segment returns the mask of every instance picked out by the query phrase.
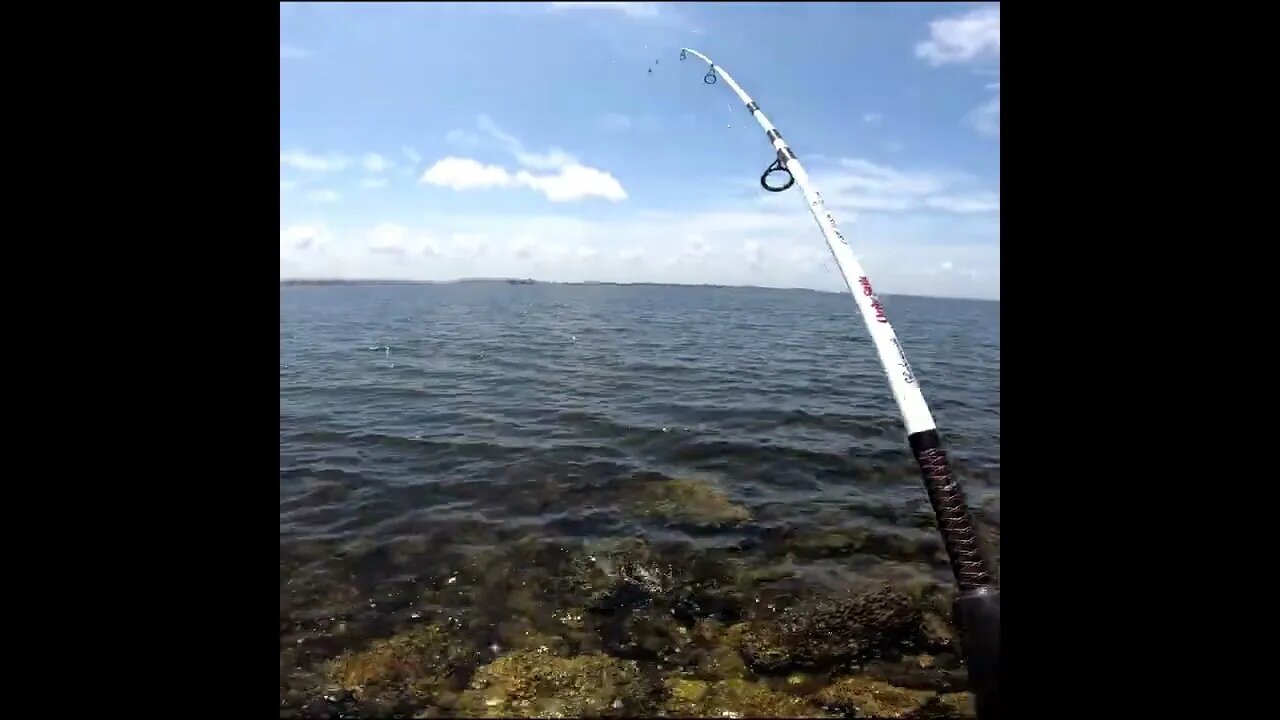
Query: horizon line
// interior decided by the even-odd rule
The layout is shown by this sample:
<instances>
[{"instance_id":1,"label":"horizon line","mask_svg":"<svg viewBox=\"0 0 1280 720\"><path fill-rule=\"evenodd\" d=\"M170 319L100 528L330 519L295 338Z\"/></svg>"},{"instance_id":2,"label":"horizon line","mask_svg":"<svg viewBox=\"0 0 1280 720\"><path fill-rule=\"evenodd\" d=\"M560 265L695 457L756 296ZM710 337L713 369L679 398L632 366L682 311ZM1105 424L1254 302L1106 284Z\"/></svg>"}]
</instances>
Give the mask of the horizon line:
<instances>
[{"instance_id":1,"label":"horizon line","mask_svg":"<svg viewBox=\"0 0 1280 720\"><path fill-rule=\"evenodd\" d=\"M811 288L750 285L736 285L713 283L692 283L641 281L630 282L589 280L581 281L552 281L513 277L474 277L439 280L384 278L366 278L280 277L280 285L294 284L329 285L364 285L385 284L408 285L435 285L473 283L498 283L521 284L636 286L774 290L783 291L799 291L841 295L848 294L848 290L823 290ZM907 293L886 293L880 294L892 297L913 297L944 300L961 300L1000 303L999 298L934 295L919 295Z\"/></svg>"}]
</instances>

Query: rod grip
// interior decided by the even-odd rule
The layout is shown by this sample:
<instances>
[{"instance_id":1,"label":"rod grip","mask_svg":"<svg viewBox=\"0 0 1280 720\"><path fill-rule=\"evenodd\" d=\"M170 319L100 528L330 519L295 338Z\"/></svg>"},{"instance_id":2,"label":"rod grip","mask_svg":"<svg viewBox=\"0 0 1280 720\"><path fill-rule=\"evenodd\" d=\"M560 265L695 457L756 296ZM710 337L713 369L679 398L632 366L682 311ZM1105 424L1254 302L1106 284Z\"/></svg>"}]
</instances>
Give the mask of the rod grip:
<instances>
[{"instance_id":1,"label":"rod grip","mask_svg":"<svg viewBox=\"0 0 1280 720\"><path fill-rule=\"evenodd\" d=\"M976 529L962 489L956 481L947 456L940 443L935 430L912 434L909 438L911 447L921 471L924 484L932 506L958 589L954 612L962 637L962 644L979 720L1000 720L1001 714L999 679L1001 658L1000 637L1000 593L979 544Z\"/></svg>"},{"instance_id":2,"label":"rod grip","mask_svg":"<svg viewBox=\"0 0 1280 720\"><path fill-rule=\"evenodd\" d=\"M964 491L956 481L946 454L941 448L936 431L930 430L910 435L909 442L922 473L922 477L958 588L962 594L984 587L994 587L994 580L979 544L976 529L966 502Z\"/></svg>"}]
</instances>

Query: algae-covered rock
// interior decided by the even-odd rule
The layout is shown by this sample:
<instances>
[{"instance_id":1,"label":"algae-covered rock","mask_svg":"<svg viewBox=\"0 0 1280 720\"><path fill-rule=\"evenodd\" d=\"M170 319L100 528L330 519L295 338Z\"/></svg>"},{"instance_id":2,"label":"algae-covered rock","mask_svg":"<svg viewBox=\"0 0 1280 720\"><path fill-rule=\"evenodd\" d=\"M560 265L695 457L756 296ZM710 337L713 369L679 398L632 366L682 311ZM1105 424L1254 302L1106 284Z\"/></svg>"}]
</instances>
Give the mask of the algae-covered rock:
<instances>
[{"instance_id":1,"label":"algae-covered rock","mask_svg":"<svg viewBox=\"0 0 1280 720\"><path fill-rule=\"evenodd\" d=\"M967 669L962 666L954 655L948 654L936 657L931 655L907 655L897 662L885 661L875 661L863 665L863 674L873 679L880 680L902 688L943 692L956 692L965 690L968 686L968 678Z\"/></svg>"},{"instance_id":2,"label":"algae-covered rock","mask_svg":"<svg viewBox=\"0 0 1280 720\"><path fill-rule=\"evenodd\" d=\"M670 568L662 562L652 548L642 540L630 539L619 542L600 542L589 545L570 562L565 581L566 592L574 602L593 612L607 612L637 606L669 591L673 586Z\"/></svg>"},{"instance_id":3,"label":"algae-covered rock","mask_svg":"<svg viewBox=\"0 0 1280 720\"><path fill-rule=\"evenodd\" d=\"M731 501L727 492L708 480L697 478L679 478L643 483L639 490L639 509L644 514L678 522L707 526L719 526L743 522L751 519L751 513L747 508Z\"/></svg>"},{"instance_id":4,"label":"algae-covered rock","mask_svg":"<svg viewBox=\"0 0 1280 720\"><path fill-rule=\"evenodd\" d=\"M921 713L921 717L932 720L955 719L968 719L977 717L971 694L967 692L959 692L938 695L933 700Z\"/></svg>"},{"instance_id":5,"label":"algae-covered rock","mask_svg":"<svg viewBox=\"0 0 1280 720\"><path fill-rule=\"evenodd\" d=\"M755 622L743 633L742 654L754 671L768 673L785 673L795 669L838 669L871 656L884 649L900 646L918 632L919 611L909 597L898 591L885 587L843 599L802 604L785 610L775 622Z\"/></svg>"},{"instance_id":6,"label":"algae-covered rock","mask_svg":"<svg viewBox=\"0 0 1280 720\"><path fill-rule=\"evenodd\" d=\"M835 558L872 557L909 564L929 566L947 562L945 551L936 531L932 527L925 529L907 527L892 521L887 524L840 526L831 528L809 526L772 528L764 532L760 540L762 553L771 558L789 557L804 560Z\"/></svg>"},{"instance_id":7,"label":"algae-covered rock","mask_svg":"<svg viewBox=\"0 0 1280 720\"><path fill-rule=\"evenodd\" d=\"M468 688L460 695L456 708L461 715L473 717L566 717L644 715L656 709L659 695L655 686L643 675L635 662L598 654L562 658L543 652L524 650L505 655L476 671Z\"/></svg>"},{"instance_id":8,"label":"algae-covered rock","mask_svg":"<svg viewBox=\"0 0 1280 720\"><path fill-rule=\"evenodd\" d=\"M697 677L708 680L721 680L746 678L750 674L741 654L742 638L748 627L747 623L740 623L726 628L714 620L702 620L694 627L695 641L702 652L692 664Z\"/></svg>"},{"instance_id":9,"label":"algae-covered rock","mask_svg":"<svg viewBox=\"0 0 1280 720\"><path fill-rule=\"evenodd\" d=\"M711 682L690 678L676 677L665 680L668 696L664 709L670 714L685 717L707 717L724 718L759 717L818 718L837 717L805 698L772 690L763 684L742 679L731 679L720 682Z\"/></svg>"},{"instance_id":10,"label":"algae-covered rock","mask_svg":"<svg viewBox=\"0 0 1280 720\"><path fill-rule=\"evenodd\" d=\"M447 689L453 677L475 660L476 654L445 629L435 625L427 625L373 643L364 650L345 653L329 663L327 673L329 681L366 703L384 711L406 707L418 707L435 702L438 696Z\"/></svg>"},{"instance_id":11,"label":"algae-covered rock","mask_svg":"<svg viewBox=\"0 0 1280 720\"><path fill-rule=\"evenodd\" d=\"M935 653L943 653L956 652L959 648L958 634L953 622L953 607L955 596L955 590L953 586L931 583L914 589L914 595L921 610L917 641L920 650Z\"/></svg>"},{"instance_id":12,"label":"algae-covered rock","mask_svg":"<svg viewBox=\"0 0 1280 720\"><path fill-rule=\"evenodd\" d=\"M957 637L955 629L949 620L941 614L928 610L922 612L920 627L920 636L925 648L940 651L953 650L957 645Z\"/></svg>"},{"instance_id":13,"label":"algae-covered rock","mask_svg":"<svg viewBox=\"0 0 1280 720\"><path fill-rule=\"evenodd\" d=\"M707 617L736 622L741 613L744 602L741 562L706 554L691 554L683 544L651 545L636 538L628 541L591 543L569 564L563 584L569 605L583 608L593 613L613 613L622 612L657 603L687 626Z\"/></svg>"},{"instance_id":14,"label":"algae-covered rock","mask_svg":"<svg viewBox=\"0 0 1280 720\"><path fill-rule=\"evenodd\" d=\"M603 647L610 655L671 666L679 666L694 662L697 651L691 631L675 619L671 613L658 604L651 604L626 613L620 613L599 625Z\"/></svg>"},{"instance_id":15,"label":"algae-covered rock","mask_svg":"<svg viewBox=\"0 0 1280 720\"><path fill-rule=\"evenodd\" d=\"M860 676L840 678L819 692L816 697L824 706L841 710L860 718L919 718L922 712L935 698L935 693L899 688L883 682Z\"/></svg>"}]
</instances>

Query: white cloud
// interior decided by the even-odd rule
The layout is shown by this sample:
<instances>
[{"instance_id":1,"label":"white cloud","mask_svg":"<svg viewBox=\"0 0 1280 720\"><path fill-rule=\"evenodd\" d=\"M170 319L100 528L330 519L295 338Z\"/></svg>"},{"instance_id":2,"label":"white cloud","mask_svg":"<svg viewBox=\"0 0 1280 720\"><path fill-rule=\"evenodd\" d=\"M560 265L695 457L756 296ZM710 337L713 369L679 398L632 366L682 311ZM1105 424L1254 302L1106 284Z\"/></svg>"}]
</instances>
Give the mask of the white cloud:
<instances>
[{"instance_id":1,"label":"white cloud","mask_svg":"<svg viewBox=\"0 0 1280 720\"><path fill-rule=\"evenodd\" d=\"M409 237L409 230L404 226L395 223L385 222L373 228L367 235L368 247L375 252L403 252L406 248L406 242Z\"/></svg>"},{"instance_id":2,"label":"white cloud","mask_svg":"<svg viewBox=\"0 0 1280 720\"><path fill-rule=\"evenodd\" d=\"M445 135L446 142L462 149L473 149L481 146L483 143L480 137L476 134L471 132L459 130L453 130Z\"/></svg>"},{"instance_id":3,"label":"white cloud","mask_svg":"<svg viewBox=\"0 0 1280 720\"><path fill-rule=\"evenodd\" d=\"M979 132L985 135L1000 136L1000 98L997 94L994 98L972 111L967 117L970 124Z\"/></svg>"},{"instance_id":4,"label":"white cloud","mask_svg":"<svg viewBox=\"0 0 1280 720\"><path fill-rule=\"evenodd\" d=\"M388 184L388 180L384 178L364 178L361 184L364 189L377 189L386 187Z\"/></svg>"},{"instance_id":5,"label":"white cloud","mask_svg":"<svg viewBox=\"0 0 1280 720\"><path fill-rule=\"evenodd\" d=\"M661 14L659 4L654 2L550 2L550 7L552 11L601 9L614 11L633 18L650 18L657 17Z\"/></svg>"},{"instance_id":6,"label":"white cloud","mask_svg":"<svg viewBox=\"0 0 1280 720\"><path fill-rule=\"evenodd\" d=\"M473 159L450 156L442 159L426 170L420 179L420 183L444 187L459 191L466 190L511 186L512 182L510 174L500 166L483 164Z\"/></svg>"},{"instance_id":7,"label":"white cloud","mask_svg":"<svg viewBox=\"0 0 1280 720\"><path fill-rule=\"evenodd\" d=\"M482 114L476 119L479 129L497 141L525 167L541 170L559 169L578 162L573 157L558 147L553 147L545 153L535 153L527 151L521 142L516 138L500 129L489 116Z\"/></svg>"},{"instance_id":8,"label":"white cloud","mask_svg":"<svg viewBox=\"0 0 1280 720\"><path fill-rule=\"evenodd\" d=\"M338 202L342 197L339 193L331 189L316 189L307 194L307 198L313 202L321 204L326 204Z\"/></svg>"},{"instance_id":9,"label":"white cloud","mask_svg":"<svg viewBox=\"0 0 1280 720\"><path fill-rule=\"evenodd\" d=\"M601 129L607 132L621 132L631 129L633 124L631 118L626 115L618 113L606 113L599 118L599 125Z\"/></svg>"},{"instance_id":10,"label":"white cloud","mask_svg":"<svg viewBox=\"0 0 1280 720\"><path fill-rule=\"evenodd\" d=\"M282 180L280 182L280 188L281 192L286 192L291 191L297 188L298 183L296 181Z\"/></svg>"},{"instance_id":11,"label":"white cloud","mask_svg":"<svg viewBox=\"0 0 1280 720\"><path fill-rule=\"evenodd\" d=\"M557 173L550 175L536 175L522 170L515 175L515 182L543 193L551 202L563 202L597 197L616 202L627 199L627 194L615 177L606 172L576 164L572 164L562 168Z\"/></svg>"},{"instance_id":12,"label":"white cloud","mask_svg":"<svg viewBox=\"0 0 1280 720\"><path fill-rule=\"evenodd\" d=\"M304 59L310 56L309 52L298 46L282 42L280 45L280 60Z\"/></svg>"},{"instance_id":13,"label":"white cloud","mask_svg":"<svg viewBox=\"0 0 1280 720\"><path fill-rule=\"evenodd\" d=\"M998 212L1000 208L1000 201L998 196L992 193L980 193L975 195L965 196L951 196L941 195L924 198L923 204L930 208L963 214L970 213L983 213Z\"/></svg>"},{"instance_id":14,"label":"white cloud","mask_svg":"<svg viewBox=\"0 0 1280 720\"><path fill-rule=\"evenodd\" d=\"M561 148L554 147L544 152L530 152L519 139L501 129L485 114L476 118L479 129L515 158L524 169L512 172L499 165L487 164L471 158L452 156L441 159L425 171L419 180L421 184L445 187L458 191L491 188L527 188L540 192L551 202L566 202L596 197L616 202L627 199L627 194L618 180L606 171L584 165ZM479 137L462 131L452 131L446 139L455 143L481 142Z\"/></svg>"},{"instance_id":15,"label":"white cloud","mask_svg":"<svg viewBox=\"0 0 1280 720\"><path fill-rule=\"evenodd\" d=\"M732 211L612 213L596 221L567 214L509 215L434 215L420 227L398 222L376 224L371 230L356 230L331 239L315 233L296 233L311 243L290 250L289 263L283 262L287 237L282 231L282 276L287 277L348 277L442 280L481 276L533 277L539 280L748 284L781 287L808 287L847 293L825 244L801 202L784 212ZM998 296L998 219L984 214L950 216L932 224L900 215L868 215L857 219L841 212L842 230L882 292L958 296ZM953 263L953 272L939 271L944 261Z\"/></svg>"},{"instance_id":16,"label":"white cloud","mask_svg":"<svg viewBox=\"0 0 1280 720\"><path fill-rule=\"evenodd\" d=\"M883 120L883 115L880 113L870 112L872 113L866 113L862 116L865 123L879 125Z\"/></svg>"},{"instance_id":17,"label":"white cloud","mask_svg":"<svg viewBox=\"0 0 1280 720\"><path fill-rule=\"evenodd\" d=\"M541 192L551 202L563 202L598 197L614 201L624 200L627 196L620 183L608 173L576 164L569 165L552 174L535 174L523 169L513 174L500 166L483 164L471 158L445 157L426 170L420 180L422 184L444 187L459 191L492 188L525 187Z\"/></svg>"},{"instance_id":18,"label":"white cloud","mask_svg":"<svg viewBox=\"0 0 1280 720\"><path fill-rule=\"evenodd\" d=\"M282 259L290 258L298 253L313 253L321 251L328 245L331 239L331 233L326 226L318 224L301 224L281 229L280 240L280 255Z\"/></svg>"},{"instance_id":19,"label":"white cloud","mask_svg":"<svg viewBox=\"0 0 1280 720\"><path fill-rule=\"evenodd\" d=\"M1000 8L996 5L981 7L959 15L936 20L930 23L930 38L916 45L916 55L936 67L949 64L1000 62ZM981 134L996 137L1000 135L1000 82L986 84L986 89L996 91L995 97L969 113L964 119Z\"/></svg>"},{"instance_id":20,"label":"white cloud","mask_svg":"<svg viewBox=\"0 0 1280 720\"><path fill-rule=\"evenodd\" d=\"M364 155L362 162L364 167L368 172L375 173L380 173L390 168L392 164L389 160L377 153L369 153Z\"/></svg>"},{"instance_id":21,"label":"white cloud","mask_svg":"<svg viewBox=\"0 0 1280 720\"><path fill-rule=\"evenodd\" d=\"M999 196L983 188L975 180L963 174L927 171L904 171L865 160L845 158L833 166L829 163L817 164L812 172L816 186L820 188L826 203L830 208L850 211L901 213L926 210L965 214L999 212ZM786 199L766 196L760 199L765 204L781 203Z\"/></svg>"},{"instance_id":22,"label":"white cloud","mask_svg":"<svg viewBox=\"0 0 1280 720\"><path fill-rule=\"evenodd\" d=\"M998 5L981 7L959 15L935 20L930 23L930 38L915 45L915 54L935 66L954 63L963 63L990 59L999 60L1000 50L1000 9Z\"/></svg>"},{"instance_id":23,"label":"white cloud","mask_svg":"<svg viewBox=\"0 0 1280 720\"><path fill-rule=\"evenodd\" d=\"M411 147L406 145L401 147L401 151L410 162L416 165L423 160L416 150Z\"/></svg>"},{"instance_id":24,"label":"white cloud","mask_svg":"<svg viewBox=\"0 0 1280 720\"><path fill-rule=\"evenodd\" d=\"M301 150L292 150L280 153L280 163L301 170L311 172L329 172L343 169L351 164L351 158L340 154L332 153L324 156L311 154Z\"/></svg>"}]
</instances>

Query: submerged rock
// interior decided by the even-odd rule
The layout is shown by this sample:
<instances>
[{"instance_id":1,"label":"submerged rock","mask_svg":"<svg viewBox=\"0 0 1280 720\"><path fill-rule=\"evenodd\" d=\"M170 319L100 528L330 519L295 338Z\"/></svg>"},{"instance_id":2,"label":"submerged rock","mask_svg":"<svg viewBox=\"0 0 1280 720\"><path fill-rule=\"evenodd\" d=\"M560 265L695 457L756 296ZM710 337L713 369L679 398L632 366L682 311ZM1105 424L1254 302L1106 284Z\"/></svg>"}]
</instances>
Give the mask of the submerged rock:
<instances>
[{"instance_id":1,"label":"submerged rock","mask_svg":"<svg viewBox=\"0 0 1280 720\"><path fill-rule=\"evenodd\" d=\"M701 651L693 664L694 672L698 678L715 681L731 679L743 679L749 677L750 673L741 655L742 638L748 627L747 623L740 623L726 628L714 620L704 620L695 625L693 630L696 644Z\"/></svg>"},{"instance_id":2,"label":"submerged rock","mask_svg":"<svg viewBox=\"0 0 1280 720\"><path fill-rule=\"evenodd\" d=\"M567 604L582 611L579 620L599 639L599 648L614 656L659 664L667 668L698 666L712 647L706 642L695 642L694 630L699 621L730 622L738 620L742 612L744 594L738 564L708 555L690 555L685 545L651 545L639 540L588 544L571 564L564 583ZM577 653L596 649L579 642Z\"/></svg>"},{"instance_id":3,"label":"submerged rock","mask_svg":"<svg viewBox=\"0 0 1280 720\"><path fill-rule=\"evenodd\" d=\"M731 679L720 682L708 682L704 680L676 677L665 680L668 698L663 708L669 713L683 717L733 718L750 717L826 718L839 716L824 710L806 698L772 690L763 684L742 679Z\"/></svg>"},{"instance_id":4,"label":"submerged rock","mask_svg":"<svg viewBox=\"0 0 1280 720\"><path fill-rule=\"evenodd\" d=\"M743 635L742 654L753 670L765 673L784 673L797 669L839 669L871 657L882 650L899 647L916 635L919 627L919 611L910 598L901 592L885 587L844 599L802 604L784 611L775 622L754 622Z\"/></svg>"},{"instance_id":5,"label":"submerged rock","mask_svg":"<svg viewBox=\"0 0 1280 720\"><path fill-rule=\"evenodd\" d=\"M915 595L921 609L918 641L920 649L933 653L942 653L957 652L959 648L958 634L953 621L953 605L955 597L955 587L933 583L917 589Z\"/></svg>"},{"instance_id":6,"label":"submerged rock","mask_svg":"<svg viewBox=\"0 0 1280 720\"><path fill-rule=\"evenodd\" d=\"M976 712L971 694L967 692L939 694L918 714L922 720L955 720L976 718Z\"/></svg>"},{"instance_id":7,"label":"submerged rock","mask_svg":"<svg viewBox=\"0 0 1280 720\"><path fill-rule=\"evenodd\" d=\"M639 491L640 510L644 514L663 518L667 520L705 526L719 526L744 522L751 519L751 512L743 506L732 502L727 492L706 480L690 478L681 478L648 482L641 485Z\"/></svg>"},{"instance_id":8,"label":"submerged rock","mask_svg":"<svg viewBox=\"0 0 1280 720\"><path fill-rule=\"evenodd\" d=\"M925 655L904 656L900 661L873 661L863 666L863 671L866 676L903 688L919 690L930 690L940 692L958 692L968 688L968 674L955 655L949 654L938 656Z\"/></svg>"},{"instance_id":9,"label":"submerged rock","mask_svg":"<svg viewBox=\"0 0 1280 720\"><path fill-rule=\"evenodd\" d=\"M435 625L427 625L396 636L374 642L366 649L341 655L329 663L327 670L328 679L341 690L331 694L347 693L380 712L390 712L400 708L412 708L434 703L440 694L446 690L455 676L475 660L476 654L445 630Z\"/></svg>"},{"instance_id":10,"label":"submerged rock","mask_svg":"<svg viewBox=\"0 0 1280 720\"><path fill-rule=\"evenodd\" d=\"M459 715L471 717L542 717L621 716L650 714L656 709L660 695L656 686L643 675L637 663L599 654L562 658L543 652L525 650L508 654L477 670L468 689L461 694L456 707Z\"/></svg>"},{"instance_id":11,"label":"submerged rock","mask_svg":"<svg viewBox=\"0 0 1280 720\"><path fill-rule=\"evenodd\" d=\"M669 666L681 666L694 662L697 650L690 630L674 618L671 612L665 609L660 604L653 603L626 613L621 613L600 624L600 633L604 649L611 655Z\"/></svg>"},{"instance_id":12,"label":"submerged rock","mask_svg":"<svg viewBox=\"0 0 1280 720\"><path fill-rule=\"evenodd\" d=\"M818 693L816 697L823 705L849 713L856 717L887 718L918 718L935 699L935 693L899 688L883 682L860 676L840 678Z\"/></svg>"}]
</instances>

